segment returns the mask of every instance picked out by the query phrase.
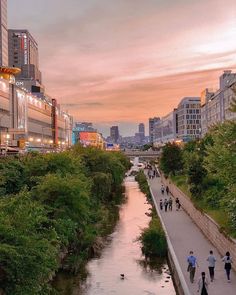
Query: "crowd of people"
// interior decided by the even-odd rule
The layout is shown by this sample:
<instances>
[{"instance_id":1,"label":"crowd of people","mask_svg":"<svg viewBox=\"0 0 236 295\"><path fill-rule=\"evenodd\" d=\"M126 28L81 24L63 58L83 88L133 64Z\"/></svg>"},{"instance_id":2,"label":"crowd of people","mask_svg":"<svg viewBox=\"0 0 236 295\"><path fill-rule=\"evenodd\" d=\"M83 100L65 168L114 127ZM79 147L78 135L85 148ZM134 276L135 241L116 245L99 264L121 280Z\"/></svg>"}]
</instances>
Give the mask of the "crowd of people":
<instances>
[{"instance_id":1,"label":"crowd of people","mask_svg":"<svg viewBox=\"0 0 236 295\"><path fill-rule=\"evenodd\" d=\"M159 177L159 174L155 167L150 166L152 165L148 165L147 164L146 169L148 169L148 173L147 171L148 177L150 179L154 179L155 177Z\"/></svg>"},{"instance_id":2,"label":"crowd of people","mask_svg":"<svg viewBox=\"0 0 236 295\"><path fill-rule=\"evenodd\" d=\"M194 284L194 279L196 268L197 267L199 267L196 256L194 256L193 251L190 251L188 258L187 256L187 261L188 265L187 270L189 272L190 278L190 282ZM209 281L205 272L202 272L200 277L198 281L198 293L199 291L201 295L208 295L208 293ZM216 261L217 261L214 255L212 249L209 253L209 256L205 259L208 263L209 274L211 282L213 282L215 278L215 269ZM229 253L228 250L222 260L224 263L224 267L226 274L226 276L229 283L230 281L230 275L232 262L232 258Z\"/></svg>"},{"instance_id":3,"label":"crowd of people","mask_svg":"<svg viewBox=\"0 0 236 295\"><path fill-rule=\"evenodd\" d=\"M173 207L173 200L170 191L169 187L162 184L161 187L161 197L159 202L160 210L165 212L172 211ZM196 269L196 267L199 267L198 262L196 256L194 256L193 251L190 251L189 255L187 258L187 264L188 262L187 270L189 273L190 282L194 284L194 280ZM198 290L199 294L204 295L208 295L209 283L207 274L203 271L198 281ZM210 281L213 283L215 276L215 266L217 261L214 255L212 249L206 259L208 265L208 269ZM230 284L230 275L233 261L228 250L225 255L222 259L222 263L223 261L227 280ZM149 180L159 176L158 171L154 168L150 166L148 169L148 174ZM177 212L181 209L181 204L178 196L175 200L175 206Z\"/></svg>"},{"instance_id":4,"label":"crowd of people","mask_svg":"<svg viewBox=\"0 0 236 295\"><path fill-rule=\"evenodd\" d=\"M160 201L159 206L160 204L160 209L162 212L163 208L165 212L170 211L172 211L173 207L173 201L171 196L169 195L170 191L168 186L164 187L164 185L162 185L161 188L161 193L164 197L166 191L166 195L167 197L163 199L161 197ZM176 211L180 210L181 206L180 202L178 198L176 198L175 201Z\"/></svg>"},{"instance_id":5,"label":"crowd of people","mask_svg":"<svg viewBox=\"0 0 236 295\"><path fill-rule=\"evenodd\" d=\"M161 198L159 203L161 212L162 211L172 211L173 200L168 186L164 187L163 183L161 186L161 195L165 198ZM189 273L190 278L190 282L193 283L196 269L196 267L200 267L198 265L197 258L193 255L193 251L190 251L190 253L188 257L187 256L187 261L188 265L187 270ZM201 275L198 281L198 292L202 295L208 295L209 280L206 274L206 272L201 272ZM205 259L208 263L208 267L210 280L212 282L214 281L215 273L215 269L216 259L214 255L212 249L209 253L209 256ZM226 275L228 282L230 282L230 274L231 270L232 258L229 253L228 250L222 260L224 263L224 267ZM177 211L181 209L181 205L178 196L175 200L175 206Z\"/></svg>"}]
</instances>

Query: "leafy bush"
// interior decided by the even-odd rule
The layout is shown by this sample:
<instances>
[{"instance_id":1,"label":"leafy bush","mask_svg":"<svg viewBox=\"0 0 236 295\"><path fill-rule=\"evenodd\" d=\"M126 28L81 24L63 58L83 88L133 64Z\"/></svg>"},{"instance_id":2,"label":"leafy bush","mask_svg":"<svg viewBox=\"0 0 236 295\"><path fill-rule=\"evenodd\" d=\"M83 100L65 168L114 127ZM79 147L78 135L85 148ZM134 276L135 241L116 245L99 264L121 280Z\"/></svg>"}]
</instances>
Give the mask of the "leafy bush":
<instances>
[{"instance_id":1,"label":"leafy bush","mask_svg":"<svg viewBox=\"0 0 236 295\"><path fill-rule=\"evenodd\" d=\"M160 221L157 216L154 216L150 222L149 227L143 230L139 239L141 241L142 245L142 251L145 256L149 257L153 257L157 256L158 257L162 257L166 256L167 252L167 244L165 234L162 228Z\"/></svg>"},{"instance_id":2,"label":"leafy bush","mask_svg":"<svg viewBox=\"0 0 236 295\"><path fill-rule=\"evenodd\" d=\"M135 177L135 179L138 183L141 191L145 194L148 200L148 201L152 203L152 198L149 187L145 174L143 170L140 170Z\"/></svg>"}]
</instances>

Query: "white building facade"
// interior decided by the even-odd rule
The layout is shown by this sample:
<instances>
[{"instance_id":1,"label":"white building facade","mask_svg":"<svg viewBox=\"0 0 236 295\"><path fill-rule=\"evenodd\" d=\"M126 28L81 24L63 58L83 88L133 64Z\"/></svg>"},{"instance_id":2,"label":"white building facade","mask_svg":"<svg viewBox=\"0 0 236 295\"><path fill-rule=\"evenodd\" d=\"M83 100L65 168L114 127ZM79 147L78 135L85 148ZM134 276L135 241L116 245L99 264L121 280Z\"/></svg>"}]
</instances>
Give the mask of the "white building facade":
<instances>
[{"instance_id":1,"label":"white building facade","mask_svg":"<svg viewBox=\"0 0 236 295\"><path fill-rule=\"evenodd\" d=\"M176 110L176 134L177 138L185 142L199 138L201 133L201 110L200 97L186 97L181 100Z\"/></svg>"},{"instance_id":2,"label":"white building facade","mask_svg":"<svg viewBox=\"0 0 236 295\"><path fill-rule=\"evenodd\" d=\"M176 109L160 119L159 121L154 124L154 143L156 146L169 142L173 142L176 138Z\"/></svg>"},{"instance_id":3,"label":"white building facade","mask_svg":"<svg viewBox=\"0 0 236 295\"><path fill-rule=\"evenodd\" d=\"M236 113L231 112L230 110L232 99L236 97L236 73L232 73L231 71L225 71L220 77L220 89L215 92L211 92L207 89L202 92L201 101L202 130L202 137L208 132L211 127L226 120L236 120Z\"/></svg>"}]
</instances>

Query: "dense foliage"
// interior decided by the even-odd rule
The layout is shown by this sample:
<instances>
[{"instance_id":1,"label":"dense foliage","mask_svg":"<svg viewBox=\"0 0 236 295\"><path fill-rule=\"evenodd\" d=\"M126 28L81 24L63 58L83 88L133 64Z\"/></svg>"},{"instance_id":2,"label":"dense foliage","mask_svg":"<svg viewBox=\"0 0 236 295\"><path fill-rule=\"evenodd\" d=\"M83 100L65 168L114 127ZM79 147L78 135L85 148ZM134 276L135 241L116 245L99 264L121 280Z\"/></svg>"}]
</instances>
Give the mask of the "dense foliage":
<instances>
[{"instance_id":1,"label":"dense foliage","mask_svg":"<svg viewBox=\"0 0 236 295\"><path fill-rule=\"evenodd\" d=\"M150 258L157 257L165 257L167 253L167 244L165 234L162 228L161 222L160 221L156 213L155 214L155 209L152 200L151 194L147 180L145 175L143 171L139 171L135 178L136 180L139 184L140 189L146 196L148 201L152 206L152 218L150 222L148 227L143 229L141 234L139 238L142 244L142 251L145 256Z\"/></svg>"},{"instance_id":2,"label":"dense foliage","mask_svg":"<svg viewBox=\"0 0 236 295\"><path fill-rule=\"evenodd\" d=\"M188 189L195 203L199 205L203 210L205 209L209 211L214 210L218 210L223 212L227 212L227 219L229 220L227 226L233 234L236 233L236 121L226 121L225 123L214 126L208 134L204 138L199 141L187 142L180 151L180 157L183 163L183 167L177 171L172 168L173 164L170 163L164 158L172 152L171 146L166 146L165 149L168 149L169 153L163 153L161 163L165 163L168 168L161 166L164 172L172 176L177 173L179 177L182 175L187 182Z\"/></svg>"},{"instance_id":3,"label":"dense foliage","mask_svg":"<svg viewBox=\"0 0 236 295\"><path fill-rule=\"evenodd\" d=\"M88 257L91 249L97 237L104 235L109 224L111 207L119 202L118 193L121 192L122 183L125 172L129 167L129 161L120 153L110 153L95 149L84 149L80 147L76 147L70 151L61 153L41 154L30 154L24 157L1 159L0 164L0 288L8 295L21 295L52 294L49 283L59 268L64 267L68 270L76 271Z\"/></svg>"},{"instance_id":4,"label":"dense foliage","mask_svg":"<svg viewBox=\"0 0 236 295\"><path fill-rule=\"evenodd\" d=\"M148 185L147 179L143 171L141 169L135 177L135 180L138 182L140 190L145 194L149 203L152 203L152 198L151 193L149 187L149 183Z\"/></svg>"},{"instance_id":5,"label":"dense foliage","mask_svg":"<svg viewBox=\"0 0 236 295\"><path fill-rule=\"evenodd\" d=\"M179 146L177 144L173 143L168 143L163 147L162 156L160 160L160 167L164 173L166 175L170 174L168 173L177 174L175 173L182 169L182 159L181 150Z\"/></svg>"},{"instance_id":6,"label":"dense foliage","mask_svg":"<svg viewBox=\"0 0 236 295\"><path fill-rule=\"evenodd\" d=\"M145 256L150 258L155 257L165 257L167 253L167 244L164 231L163 231L159 218L154 214L149 224L148 228L143 229L142 234L141 232L140 240L142 244L142 251Z\"/></svg>"}]
</instances>

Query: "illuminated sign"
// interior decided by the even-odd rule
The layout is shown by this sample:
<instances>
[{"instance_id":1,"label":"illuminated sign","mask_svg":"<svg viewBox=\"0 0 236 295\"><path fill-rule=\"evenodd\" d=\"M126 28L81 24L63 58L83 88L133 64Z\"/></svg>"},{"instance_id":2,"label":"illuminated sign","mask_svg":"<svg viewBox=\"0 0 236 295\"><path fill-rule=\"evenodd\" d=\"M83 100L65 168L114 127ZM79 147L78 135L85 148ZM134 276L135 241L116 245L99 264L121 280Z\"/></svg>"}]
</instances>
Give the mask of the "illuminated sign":
<instances>
[{"instance_id":1,"label":"illuminated sign","mask_svg":"<svg viewBox=\"0 0 236 295\"><path fill-rule=\"evenodd\" d=\"M28 51L27 36L25 35L23 35L23 43L24 57L24 64L28 64Z\"/></svg>"},{"instance_id":2,"label":"illuminated sign","mask_svg":"<svg viewBox=\"0 0 236 295\"><path fill-rule=\"evenodd\" d=\"M17 126L18 124L17 128L20 129L27 129L27 112L26 108L27 108L26 102L27 104L26 98L26 94L24 92L18 91L16 92L17 96L17 101L18 105L17 114Z\"/></svg>"},{"instance_id":3,"label":"illuminated sign","mask_svg":"<svg viewBox=\"0 0 236 295\"><path fill-rule=\"evenodd\" d=\"M17 81L16 84L16 86L24 86L24 82Z\"/></svg>"},{"instance_id":4,"label":"illuminated sign","mask_svg":"<svg viewBox=\"0 0 236 295\"><path fill-rule=\"evenodd\" d=\"M80 135L80 140L83 141L97 141L98 137L96 132L80 132L79 137Z\"/></svg>"}]
</instances>

